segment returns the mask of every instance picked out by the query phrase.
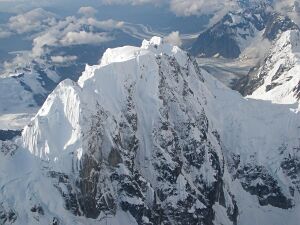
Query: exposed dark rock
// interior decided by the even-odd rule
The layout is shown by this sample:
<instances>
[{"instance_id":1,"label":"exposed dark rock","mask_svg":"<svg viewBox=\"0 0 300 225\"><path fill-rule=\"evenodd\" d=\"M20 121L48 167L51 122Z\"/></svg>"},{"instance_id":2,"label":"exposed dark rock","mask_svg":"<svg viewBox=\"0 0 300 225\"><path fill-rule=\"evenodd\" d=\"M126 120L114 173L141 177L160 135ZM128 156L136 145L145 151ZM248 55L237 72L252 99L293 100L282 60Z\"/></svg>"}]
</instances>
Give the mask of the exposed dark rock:
<instances>
[{"instance_id":1,"label":"exposed dark rock","mask_svg":"<svg viewBox=\"0 0 300 225\"><path fill-rule=\"evenodd\" d=\"M266 92L267 92L278 86L283 85L280 83L273 82L271 85L267 85L266 88Z\"/></svg>"},{"instance_id":2,"label":"exposed dark rock","mask_svg":"<svg viewBox=\"0 0 300 225\"><path fill-rule=\"evenodd\" d=\"M257 196L259 202L262 206L269 205L280 208L284 209L288 209L293 207L293 201L284 195L277 182L268 172L264 167L260 166L256 166L251 164L248 164L240 168L237 172L238 179L240 180L243 188L251 194Z\"/></svg>"},{"instance_id":3,"label":"exposed dark rock","mask_svg":"<svg viewBox=\"0 0 300 225\"><path fill-rule=\"evenodd\" d=\"M31 212L41 214L39 215L44 215L44 211L42 207L43 206L38 205L34 205L30 210Z\"/></svg>"},{"instance_id":4,"label":"exposed dark rock","mask_svg":"<svg viewBox=\"0 0 300 225\"><path fill-rule=\"evenodd\" d=\"M11 140L16 137L21 135L22 131L23 130L0 130L0 141L4 141Z\"/></svg>"},{"instance_id":5,"label":"exposed dark rock","mask_svg":"<svg viewBox=\"0 0 300 225\"><path fill-rule=\"evenodd\" d=\"M293 90L295 94L295 96L299 101L300 99L300 80L299 82L295 88Z\"/></svg>"},{"instance_id":6,"label":"exposed dark rock","mask_svg":"<svg viewBox=\"0 0 300 225\"><path fill-rule=\"evenodd\" d=\"M117 149L113 148L112 148L108 157L108 161L109 165L113 166L113 167L117 166L120 163L122 163L122 159L120 154Z\"/></svg>"},{"instance_id":7,"label":"exposed dark rock","mask_svg":"<svg viewBox=\"0 0 300 225\"><path fill-rule=\"evenodd\" d=\"M50 171L49 174L50 177L54 179L54 185L58 190L61 194L65 201L65 205L66 209L71 211L73 214L81 216L79 215L81 215L78 201L73 182L69 177L68 175L61 173L53 171ZM61 188L64 186L66 188Z\"/></svg>"},{"instance_id":8,"label":"exposed dark rock","mask_svg":"<svg viewBox=\"0 0 300 225\"><path fill-rule=\"evenodd\" d=\"M268 38L270 40L275 40L278 36L278 34L288 30L296 30L300 28L287 16L282 16L281 14L277 13L270 13L266 24L266 28L264 33L264 37Z\"/></svg>"},{"instance_id":9,"label":"exposed dark rock","mask_svg":"<svg viewBox=\"0 0 300 225\"><path fill-rule=\"evenodd\" d=\"M286 175L290 178L294 187L290 187L290 189L292 196L294 196L295 188L300 194L300 159L295 156L291 156L287 157L282 161L281 166L281 167Z\"/></svg>"},{"instance_id":10,"label":"exposed dark rock","mask_svg":"<svg viewBox=\"0 0 300 225\"><path fill-rule=\"evenodd\" d=\"M55 217L54 217L52 221L52 225L60 225L59 219Z\"/></svg>"},{"instance_id":11,"label":"exposed dark rock","mask_svg":"<svg viewBox=\"0 0 300 225\"><path fill-rule=\"evenodd\" d=\"M7 155L13 156L15 154L19 147L13 142L11 141L0 141L0 153L4 154L4 156L9 156Z\"/></svg>"},{"instance_id":12,"label":"exposed dark rock","mask_svg":"<svg viewBox=\"0 0 300 225\"><path fill-rule=\"evenodd\" d=\"M212 57L216 55L219 55L225 58L236 58L240 55L241 51L238 45L233 38L224 35L215 37L215 35L214 34L209 32L204 32L195 43L192 48L191 52L193 55L197 55L207 57Z\"/></svg>"},{"instance_id":13,"label":"exposed dark rock","mask_svg":"<svg viewBox=\"0 0 300 225\"><path fill-rule=\"evenodd\" d=\"M79 183L80 193L78 197L78 202L79 200L80 207L86 217L90 218L96 218L99 216L100 212L99 207L97 207L97 192L98 194L97 186L99 179L100 166L98 162L92 157L87 155L85 155L82 161L82 168L80 172L80 179Z\"/></svg>"},{"instance_id":14,"label":"exposed dark rock","mask_svg":"<svg viewBox=\"0 0 300 225\"><path fill-rule=\"evenodd\" d=\"M17 215L15 211L13 209L7 208L4 207L3 203L0 202L0 224L3 225L10 225L15 223L17 219Z\"/></svg>"}]
</instances>

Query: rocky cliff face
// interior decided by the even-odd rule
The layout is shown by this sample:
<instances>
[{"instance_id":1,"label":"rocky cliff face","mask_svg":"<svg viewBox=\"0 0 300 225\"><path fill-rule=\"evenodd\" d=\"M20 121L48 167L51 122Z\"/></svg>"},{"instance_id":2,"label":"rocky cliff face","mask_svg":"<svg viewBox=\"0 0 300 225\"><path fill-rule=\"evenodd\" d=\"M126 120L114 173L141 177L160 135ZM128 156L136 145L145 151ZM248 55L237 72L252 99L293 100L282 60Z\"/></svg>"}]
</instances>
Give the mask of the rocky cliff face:
<instances>
[{"instance_id":1,"label":"rocky cliff face","mask_svg":"<svg viewBox=\"0 0 300 225\"><path fill-rule=\"evenodd\" d=\"M299 115L284 107L278 107L269 103L247 100L225 87L200 68L193 57L176 47L163 43L162 39L154 37L149 41L144 41L141 48L127 47L107 50L98 66L88 66L77 83L69 80L63 81L47 99L40 111L22 133L22 137L14 142L1 142L0 150L0 220L1 224L162 224L253 224L251 217L256 216L258 224L281 224L284 220L296 225L299 207L299 166L298 135L300 120Z\"/></svg>"}]
</instances>

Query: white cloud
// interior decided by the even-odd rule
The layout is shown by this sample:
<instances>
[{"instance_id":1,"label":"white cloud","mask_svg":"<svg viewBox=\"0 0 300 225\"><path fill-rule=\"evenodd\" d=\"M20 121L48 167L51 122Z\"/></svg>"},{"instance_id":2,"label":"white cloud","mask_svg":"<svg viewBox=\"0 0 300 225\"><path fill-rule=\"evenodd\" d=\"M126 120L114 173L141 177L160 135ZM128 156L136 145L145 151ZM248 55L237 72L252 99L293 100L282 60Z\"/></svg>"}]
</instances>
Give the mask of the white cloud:
<instances>
[{"instance_id":1,"label":"white cloud","mask_svg":"<svg viewBox=\"0 0 300 225\"><path fill-rule=\"evenodd\" d=\"M95 16L95 13L96 15L98 11L94 8L89 6L85 6L87 7L83 7L79 8L78 13L83 15L87 17L91 17Z\"/></svg>"},{"instance_id":2,"label":"white cloud","mask_svg":"<svg viewBox=\"0 0 300 225\"><path fill-rule=\"evenodd\" d=\"M124 23L120 21L108 20L100 21L94 18L85 18L87 17L78 18L71 16L72 17L67 17L59 21L53 26L48 28L44 31L39 33L33 41L33 45L32 54L34 57L38 57L42 55L47 51L48 47L54 46L66 46L71 45L90 44L97 45L104 42L114 39L108 34L110 30L115 29L120 29ZM101 30L101 32L97 31Z\"/></svg>"},{"instance_id":3,"label":"white cloud","mask_svg":"<svg viewBox=\"0 0 300 225\"><path fill-rule=\"evenodd\" d=\"M37 8L26 13L11 17L9 20L8 26L10 30L14 31L20 34L35 31L39 31L55 24L56 22L55 16L54 14L44 10L40 8Z\"/></svg>"},{"instance_id":4,"label":"white cloud","mask_svg":"<svg viewBox=\"0 0 300 225\"><path fill-rule=\"evenodd\" d=\"M53 8L60 9L60 11L66 10L70 10L75 13L78 9L80 7L86 5L96 6L100 5L101 0L0 0L0 12L5 12L20 13L36 8Z\"/></svg>"},{"instance_id":5,"label":"white cloud","mask_svg":"<svg viewBox=\"0 0 300 225\"><path fill-rule=\"evenodd\" d=\"M112 40L111 36L110 38L106 33L95 33L83 31L79 31L81 32L68 32L65 36L60 42L63 45L71 45L90 44L98 44Z\"/></svg>"},{"instance_id":6,"label":"white cloud","mask_svg":"<svg viewBox=\"0 0 300 225\"><path fill-rule=\"evenodd\" d=\"M105 29L109 30L112 29L123 28L121 27L125 24L124 23L123 21L116 21L111 19L102 21L99 21L93 18L89 18L87 21L88 24L97 28L101 29Z\"/></svg>"},{"instance_id":7,"label":"white cloud","mask_svg":"<svg viewBox=\"0 0 300 225\"><path fill-rule=\"evenodd\" d=\"M125 4L138 5L145 4L164 5L168 5L171 11L175 13L178 16L196 16L206 14L212 14L220 11L223 15L225 11L234 10L237 5L237 0L101 0L105 4Z\"/></svg>"},{"instance_id":8,"label":"white cloud","mask_svg":"<svg viewBox=\"0 0 300 225\"><path fill-rule=\"evenodd\" d=\"M12 61L5 61L3 64L3 68L4 68L3 72L6 73L6 70L8 73L12 73L17 68L24 68L30 65L32 60L28 53L24 52L25 53L19 54L15 57L14 57Z\"/></svg>"},{"instance_id":9,"label":"white cloud","mask_svg":"<svg viewBox=\"0 0 300 225\"><path fill-rule=\"evenodd\" d=\"M179 31L174 31L164 38L165 42L170 43L168 44L174 45L180 47L181 47L182 43L182 41L180 37Z\"/></svg>"},{"instance_id":10,"label":"white cloud","mask_svg":"<svg viewBox=\"0 0 300 225\"><path fill-rule=\"evenodd\" d=\"M0 39L7 38L12 35L12 33L8 31L2 30L0 30Z\"/></svg>"},{"instance_id":11,"label":"white cloud","mask_svg":"<svg viewBox=\"0 0 300 225\"><path fill-rule=\"evenodd\" d=\"M217 20L221 19L224 15L230 11L238 8L238 0L101 0L105 4L125 4L138 5L145 4L164 5L169 7L170 11L174 13L175 15L185 17L192 16L209 15L213 15L213 18L211 19L211 23L215 23Z\"/></svg>"},{"instance_id":12,"label":"white cloud","mask_svg":"<svg viewBox=\"0 0 300 225\"><path fill-rule=\"evenodd\" d=\"M122 4L126 5L124 4L138 5L147 4L149 3L157 5L165 1L166 0L102 0L102 3L110 5L117 4Z\"/></svg>"},{"instance_id":13,"label":"white cloud","mask_svg":"<svg viewBox=\"0 0 300 225\"><path fill-rule=\"evenodd\" d=\"M52 56L51 58L52 62L57 63L66 63L71 62L77 60L77 56Z\"/></svg>"},{"instance_id":14,"label":"white cloud","mask_svg":"<svg viewBox=\"0 0 300 225\"><path fill-rule=\"evenodd\" d=\"M102 0L102 3L107 4L125 4L138 5L145 4L164 5L168 5L169 9L178 16L197 16L205 14L212 14L213 16L211 23L214 23L230 11L237 10L240 2L239 0ZM273 3L275 10L289 16L294 20L300 22L300 0L273 0ZM249 0L250 5L268 1L269 0Z\"/></svg>"},{"instance_id":15,"label":"white cloud","mask_svg":"<svg viewBox=\"0 0 300 225\"><path fill-rule=\"evenodd\" d=\"M216 12L233 10L237 5L237 4L236 0L170 0L170 8L176 15L181 16L191 16L196 15L207 14L216 13Z\"/></svg>"},{"instance_id":16,"label":"white cloud","mask_svg":"<svg viewBox=\"0 0 300 225\"><path fill-rule=\"evenodd\" d=\"M44 53L45 49L44 50L45 46L53 46L57 45L58 41L58 37L57 36L56 31L50 30L52 31L43 34L37 37L33 40L33 47L32 52L33 56L40 56Z\"/></svg>"}]
</instances>

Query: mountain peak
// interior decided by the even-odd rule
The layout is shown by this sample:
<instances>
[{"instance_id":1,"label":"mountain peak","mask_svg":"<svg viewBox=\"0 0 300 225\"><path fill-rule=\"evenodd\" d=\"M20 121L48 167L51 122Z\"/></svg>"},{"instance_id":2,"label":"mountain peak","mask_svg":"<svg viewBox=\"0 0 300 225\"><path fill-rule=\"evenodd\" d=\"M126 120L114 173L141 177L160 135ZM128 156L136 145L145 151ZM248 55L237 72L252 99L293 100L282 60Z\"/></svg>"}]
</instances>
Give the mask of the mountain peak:
<instances>
[{"instance_id":1,"label":"mountain peak","mask_svg":"<svg viewBox=\"0 0 300 225\"><path fill-rule=\"evenodd\" d=\"M48 224L52 221L60 221L60 224L69 224L76 220L80 224L134 224L145 225L168 224L176 225L191 224L224 225L245 224L253 214L258 215L258 223L262 224L265 218L259 216L266 210L274 225L281 225L285 221L290 224L296 224L299 207L298 195L300 178L292 165L299 163L297 150L299 146L299 116L283 106L278 107L267 102L247 100L224 86L199 67L195 59L178 47L167 44L161 39L156 37L148 41L144 41L141 48L128 46L107 50L99 65L88 66L77 83L67 80L61 83L49 96L37 115L24 130L18 146L13 143L2 143L0 147L0 166L5 171L11 171L9 176L0 180L0 199L4 199L4 204L0 204L0 215L13 211L17 221L27 220L27 224L36 224L37 214L42 224ZM26 164L26 170L19 165L17 160L21 153L31 157L33 162ZM51 198L46 197L44 189L51 194ZM20 177L26 177L26 182L20 182Z\"/></svg>"},{"instance_id":2,"label":"mountain peak","mask_svg":"<svg viewBox=\"0 0 300 225\"><path fill-rule=\"evenodd\" d=\"M148 40L144 40L142 45L144 48L148 48L146 46L152 45L153 46L159 46L163 44L164 44L164 42L163 38L156 36L152 37L148 42Z\"/></svg>"}]
</instances>

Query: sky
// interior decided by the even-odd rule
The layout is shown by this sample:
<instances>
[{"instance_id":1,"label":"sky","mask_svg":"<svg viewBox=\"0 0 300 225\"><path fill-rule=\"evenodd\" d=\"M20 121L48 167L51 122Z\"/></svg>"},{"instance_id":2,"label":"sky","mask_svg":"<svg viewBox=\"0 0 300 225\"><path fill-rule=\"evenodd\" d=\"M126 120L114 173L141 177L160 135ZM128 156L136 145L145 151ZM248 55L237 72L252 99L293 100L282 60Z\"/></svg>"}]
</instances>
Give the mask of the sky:
<instances>
[{"instance_id":1,"label":"sky","mask_svg":"<svg viewBox=\"0 0 300 225\"><path fill-rule=\"evenodd\" d=\"M0 0L0 11L5 12L20 12L25 11L29 9L38 7L61 8L65 10L71 11L81 6L89 6L98 7L101 5L132 5L137 6L141 5L150 4L159 7L166 7L177 16L187 16L200 15L204 13L213 13L217 11L232 9L236 4L236 0L209 0L211 1L203 0L63 0L65 1L57 0Z\"/></svg>"},{"instance_id":2,"label":"sky","mask_svg":"<svg viewBox=\"0 0 300 225\"><path fill-rule=\"evenodd\" d=\"M219 13L215 14L215 10L224 10L225 1L233 1L231 0L211 0L215 3L209 3L205 0L124 0L46 0L0 0L0 23L8 17L7 13L19 14L23 14L28 11L37 8L42 8L47 11L52 12L63 17L76 15L80 7L92 7L98 10L97 18L102 20L107 19L123 20L127 22L144 24L156 28L154 29L161 28L163 29L168 26L172 26L175 30L182 26L186 31L184 32L190 32L198 26L201 28L198 21L212 14L219 15ZM0 33L0 36L9 35L6 33ZM186 24L194 24L194 27L190 25Z\"/></svg>"},{"instance_id":3,"label":"sky","mask_svg":"<svg viewBox=\"0 0 300 225\"><path fill-rule=\"evenodd\" d=\"M133 5L137 6L142 5L149 4L162 7L167 7L172 12L178 16L185 16L200 15L204 13L213 13L223 11L233 10L237 5L238 0L170 0L62 0L0 0L0 11L5 12L18 12L38 7L47 7L72 11L73 10L81 6L89 6L98 7L102 5ZM299 0L245 0L250 2L265 1L272 1L276 2L278 8L284 9L288 11L290 10L289 7L295 5L299 5Z\"/></svg>"},{"instance_id":4,"label":"sky","mask_svg":"<svg viewBox=\"0 0 300 225\"><path fill-rule=\"evenodd\" d=\"M225 13L229 7L234 7L236 0L119 0L0 0L0 69L11 71L17 66L27 65L30 60L42 59L45 55L49 55L53 63L59 63L72 62L78 60L78 55L66 53L67 49L72 46L95 45L98 49L102 46L106 46L110 47L110 43L120 42L118 46L123 44L122 40L126 40L125 44L136 43L135 37L141 41L155 35L164 36L166 41L179 46L184 44L181 38L180 34L198 34L208 23L211 14L220 15ZM18 56L8 61L6 61L16 54ZM142 34L149 34L144 38Z\"/></svg>"},{"instance_id":5,"label":"sky","mask_svg":"<svg viewBox=\"0 0 300 225\"><path fill-rule=\"evenodd\" d=\"M95 44L100 44L109 42L114 40L115 38L111 31L114 30L134 29L131 33L134 38L135 33L163 34L166 40L180 46L183 43L180 37L181 33L188 34L194 34L213 24L229 11L237 9L239 0L0 0L0 53L14 51L16 46L11 43L17 43L22 46L16 50L31 50L32 57L39 57L46 53L50 47L66 47L74 45ZM275 1L274 7L279 11L288 15L296 21L300 21L298 14L300 11L299 0L242 0L251 2L264 1ZM52 56L53 61L57 62L66 61L73 61L77 59L74 55L63 56ZM129 28L128 23L132 23ZM88 30L84 29L88 26Z\"/></svg>"},{"instance_id":6,"label":"sky","mask_svg":"<svg viewBox=\"0 0 300 225\"><path fill-rule=\"evenodd\" d=\"M126 22L136 24L141 24L146 26L137 29L153 29L165 34L170 34L169 38L176 39L178 35L178 30L187 33L192 33L199 32L208 21L208 17L201 17L201 15L211 14L215 10L220 10L220 2L233 0L213 0L209 3L205 0L112 0L0 0L0 41L16 35L20 35L33 40L33 50L41 50L40 45L44 45L46 42L50 45L65 45L91 43L100 43L109 41L112 38L104 33L100 34L90 34L92 32L80 31L79 27L85 24L106 29L115 25L110 23ZM56 31L62 28L64 25L66 29L66 33ZM41 33L35 38L32 33L36 33L47 30L47 32ZM24 38L18 42L23 43L27 45L28 42ZM67 24L72 22L74 27L67 27ZM61 34L66 35L58 39ZM86 18L94 18L94 22L92 19L88 20ZM177 39L176 43L181 43Z\"/></svg>"},{"instance_id":7,"label":"sky","mask_svg":"<svg viewBox=\"0 0 300 225\"><path fill-rule=\"evenodd\" d=\"M300 11L300 0L0 0L0 12L9 12L18 13L27 11L31 9L40 7L56 11L57 14L74 14L82 6L91 6L97 8L105 6L121 6L130 5L138 7L141 6L149 5L166 9L170 12L179 17L199 16L205 14L210 14L216 17L211 19L213 23L229 11L236 9L239 1L247 1L251 2L264 1L271 1L275 2L275 8L287 14L296 20Z\"/></svg>"}]
</instances>

